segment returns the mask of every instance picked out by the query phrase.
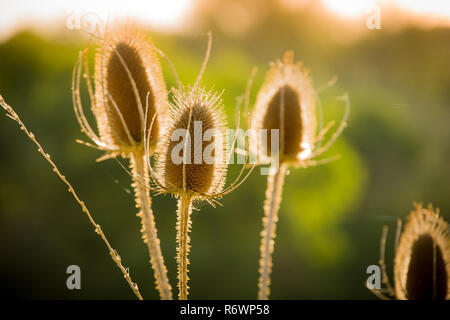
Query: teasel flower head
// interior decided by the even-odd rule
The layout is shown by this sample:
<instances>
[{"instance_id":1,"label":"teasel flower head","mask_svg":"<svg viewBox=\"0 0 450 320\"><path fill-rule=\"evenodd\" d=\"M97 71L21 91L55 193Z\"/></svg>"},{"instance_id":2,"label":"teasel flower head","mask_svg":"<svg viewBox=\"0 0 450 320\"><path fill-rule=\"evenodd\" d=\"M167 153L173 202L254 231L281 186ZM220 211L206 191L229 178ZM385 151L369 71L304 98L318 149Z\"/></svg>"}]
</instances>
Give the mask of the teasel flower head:
<instances>
[{"instance_id":1,"label":"teasel flower head","mask_svg":"<svg viewBox=\"0 0 450 320\"><path fill-rule=\"evenodd\" d=\"M226 120L221 95L198 87L198 80L195 85L174 92L174 99L170 106L167 120L163 125L161 138L158 144L155 160L155 170L153 170L150 161L150 157L147 157L151 175L160 193L170 193L178 199L177 222L177 254L179 299L183 300L187 299L189 291L188 280L188 272L190 245L191 215L193 208L193 201L206 201L214 207L217 199L237 188L248 176L252 170L241 180L240 179L247 164L242 165L241 173L229 186L225 187L226 176L228 167L228 151ZM235 134L233 145L236 140Z\"/></svg>"},{"instance_id":2,"label":"teasel flower head","mask_svg":"<svg viewBox=\"0 0 450 320\"><path fill-rule=\"evenodd\" d=\"M177 217L177 257L178 299L187 300L189 292L189 278L188 273L190 245L191 216L194 201L206 201L214 207L217 199L234 190L251 174L254 165L241 180L247 163L244 163L240 172L236 179L225 188L225 184L229 160L226 121L221 94L201 88L199 84L206 67L211 52L212 36L209 31L208 36L208 45L204 61L194 85L183 88L179 82L179 90L174 90L173 103L170 104L167 120L163 123L161 138L157 146L155 161L155 170L153 170L150 158L150 138L153 122L151 124L145 141L147 165L156 188L159 193L169 193L176 197L178 202ZM237 137L236 132L230 150L234 150Z\"/></svg>"},{"instance_id":3,"label":"teasel flower head","mask_svg":"<svg viewBox=\"0 0 450 320\"><path fill-rule=\"evenodd\" d=\"M178 296L179 300L187 300L189 292L189 278L188 273L190 245L190 239L192 204L193 200L205 200L214 205L213 201L223 193L227 170L226 151L226 123L220 95L200 89L195 85L193 88L189 87L175 93L174 102L170 107L167 121L164 125L161 139L157 149L155 171L152 175L161 193L170 193L178 199L177 222L176 226L177 232L177 262Z\"/></svg>"},{"instance_id":4,"label":"teasel flower head","mask_svg":"<svg viewBox=\"0 0 450 320\"><path fill-rule=\"evenodd\" d=\"M265 81L258 93L251 121L251 127L257 132L250 146L251 152L257 155L260 160L268 161L274 151L271 143L272 129L279 129L279 144L278 148L279 162L284 164L305 166L311 164L317 164L311 159L323 153L330 147L345 128L349 113L348 96L343 97L346 102L346 112L340 125L328 142L322 148L318 143L334 123L331 123L317 134L318 124L318 99L307 70L303 68L301 62L294 63L294 57L293 52L287 51L282 60L278 60L271 64L271 68L266 75ZM267 133L266 141L260 136L261 129Z\"/></svg>"},{"instance_id":5,"label":"teasel flower head","mask_svg":"<svg viewBox=\"0 0 450 320\"><path fill-rule=\"evenodd\" d=\"M106 29L97 49L95 60L95 72L94 76L95 92L92 86L88 64L88 56L89 46L81 53L74 69L73 78L73 96L75 113L83 131L91 138L97 148L108 152L104 158L127 154L138 151L144 151L144 138L147 130L153 120L151 139L149 145L153 153L162 123L168 108L167 92L156 50L151 41L144 33L135 26L129 23L119 23ZM83 68L93 113L96 119L99 134L96 134L87 121L81 104L80 91L80 83L81 75Z\"/></svg>"},{"instance_id":6,"label":"teasel flower head","mask_svg":"<svg viewBox=\"0 0 450 320\"><path fill-rule=\"evenodd\" d=\"M145 151L152 155L159 137L160 126L165 116L168 106L167 93L155 47L142 31L130 23L117 23L107 27L99 41L95 59L94 90L89 69L89 46L81 53L74 68L72 86L74 109L81 128L95 144L83 143L106 152L98 161L119 156L130 159L131 175L135 181L132 185L135 195L142 226L141 231L143 240L149 249L150 261L155 277L155 284L162 300L172 300L172 292L162 254L151 204ZM86 119L81 102L80 91L81 76L83 67L92 110L97 122L99 134L95 133ZM129 171L116 159L127 172Z\"/></svg>"},{"instance_id":7,"label":"teasel flower head","mask_svg":"<svg viewBox=\"0 0 450 320\"><path fill-rule=\"evenodd\" d=\"M312 160L317 156L328 150L345 128L349 113L349 104L348 96L343 96L347 107L344 117L339 126L332 136L324 145L320 146L323 137L333 124L333 121L322 130L321 125L321 113L318 117L318 97L306 70L302 66L300 62L294 63L294 56L292 52L286 52L282 61L278 60L272 64L266 76L265 81L258 93L250 124L251 129L249 150L251 155L255 155L258 163L271 163L269 173L264 206L263 229L261 233L258 288L258 299L265 300L269 298L270 292L271 275L273 263L272 258L276 233L276 226L282 195L282 190L288 166L300 166L304 167L328 162L333 159ZM253 75L251 76L246 91L246 108L248 104L250 87ZM316 133L318 126L321 130L318 134Z\"/></svg>"},{"instance_id":8,"label":"teasel flower head","mask_svg":"<svg viewBox=\"0 0 450 320\"><path fill-rule=\"evenodd\" d=\"M430 204L427 208L423 208L420 204L416 204L415 209L411 212L404 230L401 235L395 257L394 272L395 294L398 299L408 299L412 300L427 299L439 300L450 299L450 247L449 226L439 215L439 209L434 210Z\"/></svg>"},{"instance_id":9,"label":"teasel flower head","mask_svg":"<svg viewBox=\"0 0 450 320\"><path fill-rule=\"evenodd\" d=\"M163 127L160 142L157 149L155 172L161 191L175 195L179 195L183 193L189 193L195 198L213 198L220 195L224 188L227 170L227 159L226 120L220 94L193 87L188 87L180 91L176 91L168 113L167 120Z\"/></svg>"}]
</instances>

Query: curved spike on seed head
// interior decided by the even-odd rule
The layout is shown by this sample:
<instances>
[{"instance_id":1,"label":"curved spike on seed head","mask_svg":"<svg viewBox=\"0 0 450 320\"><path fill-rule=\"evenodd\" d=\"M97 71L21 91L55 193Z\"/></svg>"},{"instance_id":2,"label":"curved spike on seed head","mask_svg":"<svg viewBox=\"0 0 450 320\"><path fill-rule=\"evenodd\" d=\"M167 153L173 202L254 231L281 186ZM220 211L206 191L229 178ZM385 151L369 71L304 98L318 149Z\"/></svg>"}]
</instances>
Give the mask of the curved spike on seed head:
<instances>
[{"instance_id":1,"label":"curved spike on seed head","mask_svg":"<svg viewBox=\"0 0 450 320\"><path fill-rule=\"evenodd\" d=\"M430 204L428 208L424 208L419 204L415 204L415 210L411 211L408 221L401 236L397 251L395 258L394 271L395 292L397 299L409 299L413 300L424 299L430 299L437 300L450 299L450 247L449 226L439 215L439 209L434 210Z\"/></svg>"},{"instance_id":2,"label":"curved spike on seed head","mask_svg":"<svg viewBox=\"0 0 450 320\"><path fill-rule=\"evenodd\" d=\"M282 61L278 60L271 64L271 68L266 75L265 81L258 94L251 122L252 128L258 130L263 129L267 130L267 147L259 141L251 144L253 148L258 148L254 151L262 160L271 157L271 129L279 129L280 149L280 162L293 163L306 159L311 153L314 146L317 123L316 116L315 95L311 80L308 76L307 71L303 69L300 62L294 63L293 51L286 52Z\"/></svg>"},{"instance_id":3,"label":"curved spike on seed head","mask_svg":"<svg viewBox=\"0 0 450 320\"><path fill-rule=\"evenodd\" d=\"M151 121L155 113L158 115L153 125L150 146L155 146L163 118L168 108L167 91L162 74L160 63L151 41L145 34L130 23L115 25L107 29L97 51L95 65L95 102L92 109L96 119L101 138L107 145L114 146L121 153L128 153L135 150L143 150L143 144L145 132L150 126ZM148 117L145 125L145 114L148 107Z\"/></svg>"}]
</instances>

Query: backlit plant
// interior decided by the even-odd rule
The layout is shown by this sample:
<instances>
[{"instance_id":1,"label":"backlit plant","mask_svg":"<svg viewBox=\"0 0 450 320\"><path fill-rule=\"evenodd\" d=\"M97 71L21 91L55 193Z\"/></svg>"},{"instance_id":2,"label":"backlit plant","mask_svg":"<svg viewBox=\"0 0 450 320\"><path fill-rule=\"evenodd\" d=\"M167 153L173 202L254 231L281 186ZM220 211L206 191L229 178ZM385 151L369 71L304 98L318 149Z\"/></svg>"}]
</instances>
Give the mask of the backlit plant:
<instances>
[{"instance_id":1,"label":"backlit plant","mask_svg":"<svg viewBox=\"0 0 450 320\"><path fill-rule=\"evenodd\" d=\"M450 245L449 226L439 214L439 209L434 209L431 203L426 209L420 204L415 204L415 209L411 211L406 224L396 244L394 263L394 287L392 286L386 271L385 258L385 246L387 234L387 227L383 227L380 249L380 265L382 269L382 279L386 289L371 289L380 299L387 299L391 297L402 300L450 300ZM400 232L401 224L399 224L398 233Z\"/></svg>"},{"instance_id":2,"label":"backlit plant","mask_svg":"<svg viewBox=\"0 0 450 320\"><path fill-rule=\"evenodd\" d=\"M349 105L347 96L343 97L347 107L343 120L333 135L322 147L319 143L333 123L331 123L317 134L317 97L309 77L300 62L294 63L293 52L286 52L282 61L279 60L273 63L258 94L251 120L251 128L258 134L250 146L260 159L265 162L269 161L272 166L269 171L264 208L263 227L260 251L258 290L258 299L268 299L270 292L270 276L273 264L272 259L278 214L286 171L290 167L306 167L327 162L327 159L317 161L313 159L328 150L341 133L346 125L349 113ZM278 139L273 139L272 134L278 133ZM261 137L262 132L267 137Z\"/></svg>"},{"instance_id":3,"label":"backlit plant","mask_svg":"<svg viewBox=\"0 0 450 320\"><path fill-rule=\"evenodd\" d=\"M119 24L106 30L97 50L95 65L95 94L91 83L88 62L88 48L80 56L74 69L73 78L73 102L76 115L83 132L95 143L94 147L107 152L100 160L121 156L129 158L133 176L139 177L140 181L133 181L136 199L136 204L140 209L139 215L142 223L142 237L148 247L151 264L155 273L156 285L162 299L172 299L171 287L168 279L151 205L148 170L146 166L144 147L145 135L152 119L152 130L148 140L148 153L152 155L160 134L160 127L165 117L168 105L166 88L162 74L159 60L152 42L144 33L133 26L128 24ZM80 89L80 83L83 61L84 56L84 74L88 89L92 111L95 116L100 135L96 134L87 121L81 104Z\"/></svg>"}]
</instances>

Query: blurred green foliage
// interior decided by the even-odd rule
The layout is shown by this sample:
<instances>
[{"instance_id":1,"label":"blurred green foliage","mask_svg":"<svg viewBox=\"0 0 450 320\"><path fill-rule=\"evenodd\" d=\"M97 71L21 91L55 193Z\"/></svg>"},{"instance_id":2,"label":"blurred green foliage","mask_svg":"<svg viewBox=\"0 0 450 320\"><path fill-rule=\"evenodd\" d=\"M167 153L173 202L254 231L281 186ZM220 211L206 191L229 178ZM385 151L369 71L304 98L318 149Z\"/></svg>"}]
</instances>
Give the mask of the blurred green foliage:
<instances>
[{"instance_id":1,"label":"blurred green foliage","mask_svg":"<svg viewBox=\"0 0 450 320\"><path fill-rule=\"evenodd\" d=\"M343 117L344 106L335 98L348 91L352 107L349 125L339 140L324 157L340 154L342 159L326 165L305 169L291 169L285 183L276 243L271 297L275 299L313 299L374 298L364 286L367 265L377 264L381 227L387 223L391 228L387 250L388 268L392 267L393 232L396 219L407 217L414 201L431 202L440 208L444 219L450 220L449 178L450 98L450 29L425 30L410 28L394 33L387 30L371 31L358 40L343 44L331 40L329 30L306 14L296 16L286 11L274 10L259 26L244 36L227 36L210 23L214 35L213 52L204 79L205 86L224 91L224 101L231 126L237 97L242 94L253 66L260 67L251 94L253 103L270 61L280 57L286 49L294 49L297 59L303 60L317 88L337 74L339 82L321 94L325 122ZM86 218L65 188L15 123L2 116L0 120L0 270L3 292L13 297L30 298L135 298ZM114 161L94 162L100 152L75 143L75 139L83 138L72 110L71 93L71 74L78 52L88 40L75 31L64 31L61 38L48 40L25 31L0 45L0 93L19 114L79 193L131 271L132 278L138 283L145 298L158 298L148 260L147 249L140 239L140 227L130 188L130 178ZM217 209L203 203L193 216L190 285L192 299L254 299L256 290L262 210L266 179L256 171L237 191L225 197ZM192 83L201 65L206 43L205 36L172 35L152 33L155 42L172 60L184 83ZM176 201L167 196L157 196L152 201L172 287L176 288L175 239ZM82 271L82 290L68 291L65 285L67 265L78 264ZM164 61L162 65L170 87L174 85L173 76Z\"/></svg>"}]
</instances>

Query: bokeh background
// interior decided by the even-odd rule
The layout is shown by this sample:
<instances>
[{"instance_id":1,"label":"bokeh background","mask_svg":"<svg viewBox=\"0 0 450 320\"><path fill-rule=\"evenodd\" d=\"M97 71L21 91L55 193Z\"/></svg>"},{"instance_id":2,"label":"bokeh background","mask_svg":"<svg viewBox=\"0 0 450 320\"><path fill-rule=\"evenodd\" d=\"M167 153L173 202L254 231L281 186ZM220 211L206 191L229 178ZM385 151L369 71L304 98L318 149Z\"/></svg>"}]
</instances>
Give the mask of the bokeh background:
<instances>
[{"instance_id":1,"label":"bokeh background","mask_svg":"<svg viewBox=\"0 0 450 320\"><path fill-rule=\"evenodd\" d=\"M130 271L145 298L158 299L153 274L149 266L147 249L140 239L140 224L130 188L130 177L112 160L95 163L101 152L76 143L75 139L84 139L73 112L71 98L71 73L79 51L87 45L88 37L84 32L67 28L67 19L77 10L97 10L100 15L111 14L106 9L136 18L145 25L157 46L170 57L184 83L192 83L200 69L206 45L206 32L211 30L214 38L212 55L204 77L205 85L225 90L223 98L231 124L237 98L244 93L246 82L254 66L259 68L251 94L253 104L269 62L281 57L286 50L294 50L296 59L303 61L317 89L337 75L337 84L320 93L325 121L342 118L344 105L335 98L348 91L352 108L348 126L343 135L324 157L341 154L340 160L319 167L289 170L280 211L271 287L273 299L375 299L364 286L367 266L377 263L382 225L391 227L387 242L387 265L391 275L396 219L406 219L414 201L437 205L446 221L450 221L449 168L450 148L450 12L446 1L261 1L257 0L229 1L174 0L170 1L127 1L116 5L95 1L75 3L54 1L0 1L2 20L0 27L0 93L19 114L84 200ZM0 285L3 293L13 298L64 299L134 299L134 296L97 235L66 188L54 174L34 146L10 119L0 115ZM239 189L225 197L215 209L206 204L193 214L192 243L190 273L190 299L251 299L256 298L261 221L266 179L256 171ZM171 285L176 288L175 238L176 200L167 196L157 196L152 200ZM66 289L66 267L72 264L80 265L82 273L82 290ZM368 30L366 21L375 3L381 10L381 29ZM162 62L168 86L174 85L173 77L166 63Z\"/></svg>"}]
</instances>

